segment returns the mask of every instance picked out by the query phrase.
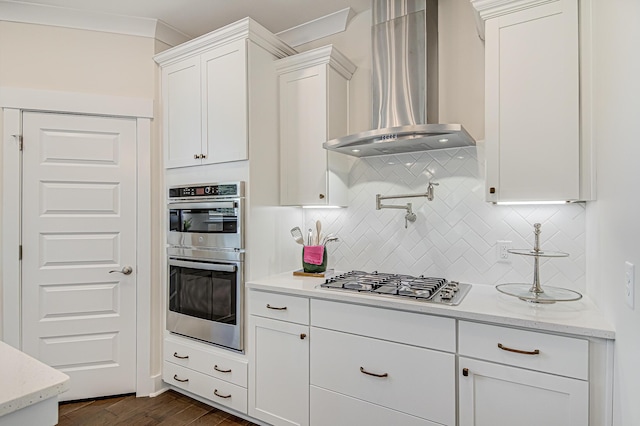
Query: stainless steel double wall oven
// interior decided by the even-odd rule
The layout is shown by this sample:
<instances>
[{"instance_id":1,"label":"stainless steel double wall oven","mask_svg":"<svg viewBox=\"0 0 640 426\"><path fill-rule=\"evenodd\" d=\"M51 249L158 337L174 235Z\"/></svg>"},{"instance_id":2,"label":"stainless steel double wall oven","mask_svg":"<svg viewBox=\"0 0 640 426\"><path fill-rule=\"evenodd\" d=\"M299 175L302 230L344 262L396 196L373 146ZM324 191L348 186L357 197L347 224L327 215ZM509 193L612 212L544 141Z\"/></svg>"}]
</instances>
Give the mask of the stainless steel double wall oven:
<instances>
[{"instance_id":1,"label":"stainless steel double wall oven","mask_svg":"<svg viewBox=\"0 0 640 426\"><path fill-rule=\"evenodd\" d=\"M234 182L170 187L168 197L168 272L167 327L168 331L239 351L243 350L244 243L244 182Z\"/></svg>"}]
</instances>

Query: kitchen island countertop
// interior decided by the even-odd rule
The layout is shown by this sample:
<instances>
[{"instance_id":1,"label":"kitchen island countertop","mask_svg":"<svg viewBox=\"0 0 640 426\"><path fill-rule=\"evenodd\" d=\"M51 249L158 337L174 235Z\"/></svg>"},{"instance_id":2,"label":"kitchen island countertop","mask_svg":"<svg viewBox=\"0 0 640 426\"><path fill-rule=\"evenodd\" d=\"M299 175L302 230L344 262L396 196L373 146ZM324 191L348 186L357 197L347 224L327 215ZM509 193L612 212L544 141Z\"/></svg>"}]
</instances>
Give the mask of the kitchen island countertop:
<instances>
[{"instance_id":1,"label":"kitchen island countertop","mask_svg":"<svg viewBox=\"0 0 640 426\"><path fill-rule=\"evenodd\" d=\"M507 326L521 327L578 336L611 339L615 339L615 330L594 303L586 296L577 301L543 305L529 303L498 292L492 285L473 285L471 290L458 306L450 306L412 300L353 292L319 288L325 279L301 276L295 276L290 272L261 279L251 280L246 283L247 288L342 302L346 302L399 310L451 317L458 319L478 321Z\"/></svg>"},{"instance_id":2,"label":"kitchen island countertop","mask_svg":"<svg viewBox=\"0 0 640 426\"><path fill-rule=\"evenodd\" d=\"M5 343L0 341L0 384L0 416L4 416L44 401L50 398L55 397L69 389L69 376L53 368L48 366Z\"/></svg>"}]
</instances>

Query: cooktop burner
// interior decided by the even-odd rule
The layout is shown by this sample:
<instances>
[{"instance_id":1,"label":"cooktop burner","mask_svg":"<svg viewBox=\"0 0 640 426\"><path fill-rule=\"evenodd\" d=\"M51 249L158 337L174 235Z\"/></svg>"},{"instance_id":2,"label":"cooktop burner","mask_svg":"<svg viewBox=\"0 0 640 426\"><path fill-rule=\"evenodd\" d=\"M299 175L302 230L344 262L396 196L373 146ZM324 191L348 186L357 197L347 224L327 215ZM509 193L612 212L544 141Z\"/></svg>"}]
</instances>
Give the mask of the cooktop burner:
<instances>
[{"instance_id":1,"label":"cooktop burner","mask_svg":"<svg viewBox=\"0 0 640 426\"><path fill-rule=\"evenodd\" d=\"M422 276L416 277L408 275L371 272L351 271L327 278L325 283L320 286L327 289L363 292L387 296L404 297L427 302L451 305L458 305L470 289L472 285L447 280L443 278L426 277Z\"/></svg>"}]
</instances>

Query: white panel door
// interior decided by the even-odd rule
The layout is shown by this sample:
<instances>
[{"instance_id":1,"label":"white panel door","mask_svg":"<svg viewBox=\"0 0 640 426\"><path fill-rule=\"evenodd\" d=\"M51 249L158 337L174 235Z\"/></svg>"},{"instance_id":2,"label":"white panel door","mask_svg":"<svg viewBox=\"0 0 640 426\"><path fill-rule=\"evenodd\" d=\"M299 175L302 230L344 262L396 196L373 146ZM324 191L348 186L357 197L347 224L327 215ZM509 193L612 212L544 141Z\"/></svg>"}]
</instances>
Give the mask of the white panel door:
<instances>
[{"instance_id":1,"label":"white panel door","mask_svg":"<svg viewBox=\"0 0 640 426\"><path fill-rule=\"evenodd\" d=\"M136 191L136 121L131 119L112 118L29 112L23 114L23 181L22 346L26 353L71 376L71 390L61 395L62 399L68 400L134 392L136 388L136 287L135 271L128 275L116 271L136 266Z\"/></svg>"}]
</instances>

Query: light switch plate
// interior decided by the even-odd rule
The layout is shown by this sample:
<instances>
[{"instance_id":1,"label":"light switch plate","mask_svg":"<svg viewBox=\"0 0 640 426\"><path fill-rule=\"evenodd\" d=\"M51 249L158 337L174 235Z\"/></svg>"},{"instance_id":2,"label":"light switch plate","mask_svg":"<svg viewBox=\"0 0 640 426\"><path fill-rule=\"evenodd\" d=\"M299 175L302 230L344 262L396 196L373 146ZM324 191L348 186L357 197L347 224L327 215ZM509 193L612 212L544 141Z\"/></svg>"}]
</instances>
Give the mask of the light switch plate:
<instances>
[{"instance_id":1,"label":"light switch plate","mask_svg":"<svg viewBox=\"0 0 640 426\"><path fill-rule=\"evenodd\" d=\"M635 269L634 264L627 261L625 263L625 299L626 303L632 310L634 309L635 287Z\"/></svg>"}]
</instances>

